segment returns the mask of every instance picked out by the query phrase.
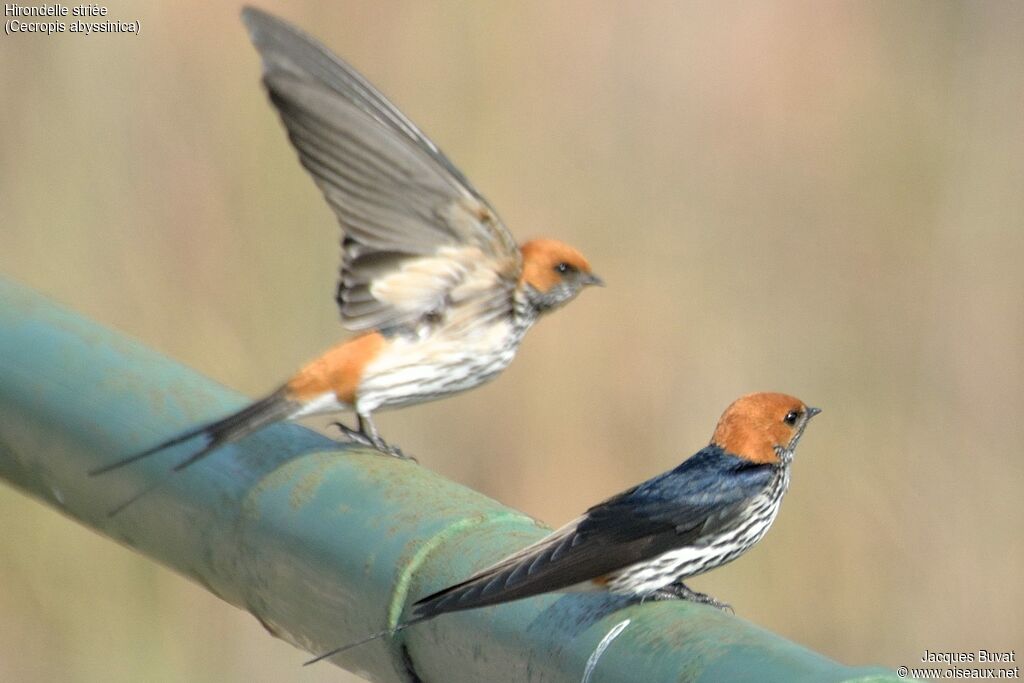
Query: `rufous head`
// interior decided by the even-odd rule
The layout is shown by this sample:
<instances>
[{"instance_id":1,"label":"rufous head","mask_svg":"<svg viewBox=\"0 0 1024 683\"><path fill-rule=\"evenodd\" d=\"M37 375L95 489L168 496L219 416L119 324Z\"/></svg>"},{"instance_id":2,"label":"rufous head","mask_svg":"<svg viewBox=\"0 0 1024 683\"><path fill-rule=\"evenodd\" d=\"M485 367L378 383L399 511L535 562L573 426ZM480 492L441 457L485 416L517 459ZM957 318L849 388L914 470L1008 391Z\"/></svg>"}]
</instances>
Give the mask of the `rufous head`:
<instances>
[{"instance_id":1,"label":"rufous head","mask_svg":"<svg viewBox=\"0 0 1024 683\"><path fill-rule=\"evenodd\" d=\"M809 407L798 398L780 393L753 393L739 398L728 407L718 422L711 443L732 454L757 463L772 464L789 460L809 420L821 411L817 408Z\"/></svg>"},{"instance_id":2,"label":"rufous head","mask_svg":"<svg viewBox=\"0 0 1024 683\"><path fill-rule=\"evenodd\" d=\"M578 250L562 242L551 239L534 239L523 244L520 248L522 255L523 265L519 283L526 289L532 303L542 312L554 309L570 301L584 288L591 285L604 285L603 281L592 272L589 262Z\"/></svg>"}]
</instances>

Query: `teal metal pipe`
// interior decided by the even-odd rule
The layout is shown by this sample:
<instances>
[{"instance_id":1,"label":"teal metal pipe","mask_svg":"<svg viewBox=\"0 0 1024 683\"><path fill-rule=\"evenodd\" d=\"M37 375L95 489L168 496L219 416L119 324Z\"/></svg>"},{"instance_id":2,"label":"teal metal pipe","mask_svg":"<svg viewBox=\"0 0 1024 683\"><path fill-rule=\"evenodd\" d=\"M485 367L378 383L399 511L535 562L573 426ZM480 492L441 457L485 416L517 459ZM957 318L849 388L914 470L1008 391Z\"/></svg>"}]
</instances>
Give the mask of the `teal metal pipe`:
<instances>
[{"instance_id":1,"label":"teal metal pipe","mask_svg":"<svg viewBox=\"0 0 1024 683\"><path fill-rule=\"evenodd\" d=\"M112 506L163 476L189 445L96 479L85 472L241 405L243 398L138 343L64 309L29 289L0 280L0 477L73 518L191 578L226 601L255 615L274 635L314 654L395 624L411 602L542 536L546 529L532 519L416 465L343 445L296 425L273 426L166 480L154 491L113 519L105 514ZM712 681L901 681L879 668L849 668L713 608L681 602L634 604L603 594L547 595L506 605L444 616L342 654L331 661L376 681L533 681L578 683Z\"/></svg>"}]
</instances>

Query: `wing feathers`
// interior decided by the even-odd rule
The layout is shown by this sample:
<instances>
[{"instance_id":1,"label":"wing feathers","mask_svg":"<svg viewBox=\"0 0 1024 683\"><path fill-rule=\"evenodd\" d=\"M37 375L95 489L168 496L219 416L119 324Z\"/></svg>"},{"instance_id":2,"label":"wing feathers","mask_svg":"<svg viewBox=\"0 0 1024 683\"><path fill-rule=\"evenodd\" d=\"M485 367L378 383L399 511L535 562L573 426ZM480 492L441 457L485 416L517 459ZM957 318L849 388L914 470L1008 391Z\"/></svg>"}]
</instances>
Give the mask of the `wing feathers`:
<instances>
[{"instance_id":1,"label":"wing feathers","mask_svg":"<svg viewBox=\"0 0 1024 683\"><path fill-rule=\"evenodd\" d=\"M248 7L242 14L263 60L265 84L305 168L310 172L344 229L342 269L337 298L346 327L357 330L419 324L436 314L437 307L459 296L452 291L465 283L461 278L481 274L483 281L496 283L502 299L481 288L464 290L496 304L505 313L511 310L510 287L518 279L519 253L513 238L486 201L428 138L357 72L303 32L263 12ZM480 256L472 269L460 261L445 268L428 260L449 249L474 248Z\"/></svg>"},{"instance_id":2,"label":"wing feathers","mask_svg":"<svg viewBox=\"0 0 1024 683\"><path fill-rule=\"evenodd\" d=\"M414 147L395 137L352 105L293 77L267 78L266 82L289 130L291 140L299 152L302 163L310 172L340 218L347 233L369 247L380 247L378 239L390 244L409 244L419 253L427 253L440 244L454 243L461 237L436 219L437 210L463 196L465 190L437 173L437 169ZM384 218L376 223L364 224L363 219L372 218L375 213ZM402 219L403 226L389 225L397 219Z\"/></svg>"},{"instance_id":3,"label":"wing feathers","mask_svg":"<svg viewBox=\"0 0 1024 683\"><path fill-rule=\"evenodd\" d=\"M612 574L638 562L652 559L667 551L689 545L708 532L734 520L737 513L767 486L774 472L771 465L750 466L748 462L709 446L672 471L663 474L591 508L586 514L546 537L460 583L424 598L416 603L412 618L433 616L441 613L496 604L553 591L562 590Z\"/></svg>"},{"instance_id":4,"label":"wing feathers","mask_svg":"<svg viewBox=\"0 0 1024 683\"><path fill-rule=\"evenodd\" d=\"M582 543L577 528L573 527L555 533L566 535L552 540L547 538L487 570L464 582L427 597L416 603L413 618L497 604L554 591L568 589L600 577L675 546L671 528L665 527L659 535L639 538L627 543L609 543L599 536Z\"/></svg>"},{"instance_id":5,"label":"wing feathers","mask_svg":"<svg viewBox=\"0 0 1024 683\"><path fill-rule=\"evenodd\" d=\"M361 110L397 134L406 138L419 147L459 183L478 196L464 176L430 140L371 84L349 65L333 54L317 41L295 27L260 10L251 7L243 10L243 19L249 28L254 43L263 57L265 74L289 73L318 83L351 102Z\"/></svg>"}]
</instances>

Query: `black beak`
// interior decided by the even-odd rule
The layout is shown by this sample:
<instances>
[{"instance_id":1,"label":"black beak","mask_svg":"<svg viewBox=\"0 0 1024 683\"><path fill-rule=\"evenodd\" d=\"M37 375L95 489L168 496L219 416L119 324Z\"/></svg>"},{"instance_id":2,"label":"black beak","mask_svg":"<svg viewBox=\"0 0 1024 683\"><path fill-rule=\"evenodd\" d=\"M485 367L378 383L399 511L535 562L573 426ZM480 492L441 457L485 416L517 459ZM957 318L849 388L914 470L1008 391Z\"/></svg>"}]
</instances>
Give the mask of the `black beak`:
<instances>
[{"instance_id":1,"label":"black beak","mask_svg":"<svg viewBox=\"0 0 1024 683\"><path fill-rule=\"evenodd\" d=\"M805 416L798 425L796 431L786 449L791 453L795 450L797 445L803 434L806 427L814 416L822 412L820 408L812 407L808 407Z\"/></svg>"},{"instance_id":2,"label":"black beak","mask_svg":"<svg viewBox=\"0 0 1024 683\"><path fill-rule=\"evenodd\" d=\"M598 276L592 273L584 273L581 281L584 286L605 286L605 282Z\"/></svg>"}]
</instances>

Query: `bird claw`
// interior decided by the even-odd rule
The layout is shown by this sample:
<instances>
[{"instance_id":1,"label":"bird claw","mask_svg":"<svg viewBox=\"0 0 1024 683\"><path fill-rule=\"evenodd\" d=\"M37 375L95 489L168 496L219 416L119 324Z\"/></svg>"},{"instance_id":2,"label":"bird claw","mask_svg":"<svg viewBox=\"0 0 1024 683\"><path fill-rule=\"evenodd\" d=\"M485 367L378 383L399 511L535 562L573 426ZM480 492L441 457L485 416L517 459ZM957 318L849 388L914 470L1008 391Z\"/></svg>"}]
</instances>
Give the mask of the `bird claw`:
<instances>
[{"instance_id":1,"label":"bird claw","mask_svg":"<svg viewBox=\"0 0 1024 683\"><path fill-rule=\"evenodd\" d=\"M390 445L382 441L378 444L374 444L373 447L381 453L403 460L410 460L418 464L418 460L414 456L406 455L399 447Z\"/></svg>"},{"instance_id":2,"label":"bird claw","mask_svg":"<svg viewBox=\"0 0 1024 683\"><path fill-rule=\"evenodd\" d=\"M707 594L694 591L680 581L676 581L664 587L652 595L653 599L658 600L666 600L679 599L702 604L706 604L735 615L735 612L731 605L719 601Z\"/></svg>"},{"instance_id":3,"label":"bird claw","mask_svg":"<svg viewBox=\"0 0 1024 683\"><path fill-rule=\"evenodd\" d=\"M350 428L340 422L334 422L334 426L338 427L344 436L353 442L366 447L372 448L385 455L418 463L418 461L415 457L405 454L399 447L391 445L381 439L374 439L369 435L359 430Z\"/></svg>"},{"instance_id":4,"label":"bird claw","mask_svg":"<svg viewBox=\"0 0 1024 683\"><path fill-rule=\"evenodd\" d=\"M351 428L340 422L334 422L332 426L336 426L347 439L357 444L369 447L375 447L374 444L368 436L362 432Z\"/></svg>"}]
</instances>

